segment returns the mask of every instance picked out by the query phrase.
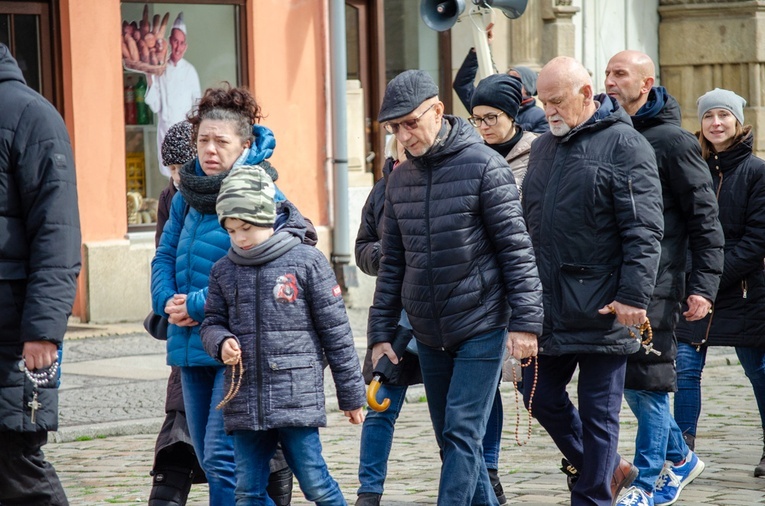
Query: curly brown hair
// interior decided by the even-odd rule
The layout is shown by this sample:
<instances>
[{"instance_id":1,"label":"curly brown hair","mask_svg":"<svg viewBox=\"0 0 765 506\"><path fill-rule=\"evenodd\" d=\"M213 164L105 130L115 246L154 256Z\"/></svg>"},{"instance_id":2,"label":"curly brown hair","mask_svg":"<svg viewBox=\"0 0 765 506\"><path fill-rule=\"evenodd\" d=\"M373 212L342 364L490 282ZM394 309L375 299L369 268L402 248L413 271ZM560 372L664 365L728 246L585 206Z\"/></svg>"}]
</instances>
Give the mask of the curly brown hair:
<instances>
[{"instance_id":1,"label":"curly brown hair","mask_svg":"<svg viewBox=\"0 0 765 506\"><path fill-rule=\"evenodd\" d=\"M248 89L241 87L233 87L227 82L223 82L221 87L206 89L202 97L186 118L193 125L193 139L196 140L200 123L205 119L231 122L243 141L253 140L252 126L262 119L261 108Z\"/></svg>"}]
</instances>

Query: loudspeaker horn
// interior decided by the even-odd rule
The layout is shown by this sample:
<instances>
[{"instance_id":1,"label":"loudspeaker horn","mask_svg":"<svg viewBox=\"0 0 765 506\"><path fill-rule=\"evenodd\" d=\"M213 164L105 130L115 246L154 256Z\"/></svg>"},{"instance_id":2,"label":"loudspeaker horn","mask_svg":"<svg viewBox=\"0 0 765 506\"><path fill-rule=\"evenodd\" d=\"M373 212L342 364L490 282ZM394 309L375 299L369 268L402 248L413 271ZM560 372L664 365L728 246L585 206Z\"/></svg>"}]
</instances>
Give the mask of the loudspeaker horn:
<instances>
[{"instance_id":1,"label":"loudspeaker horn","mask_svg":"<svg viewBox=\"0 0 765 506\"><path fill-rule=\"evenodd\" d=\"M477 4L483 7L489 7L496 8L502 11L505 16L511 19L515 19L521 16L524 12L527 6L528 0L472 0Z\"/></svg>"},{"instance_id":2,"label":"loudspeaker horn","mask_svg":"<svg viewBox=\"0 0 765 506\"><path fill-rule=\"evenodd\" d=\"M426 25L430 28L437 31L444 31L451 28L465 9L465 0L421 0L420 9L420 15Z\"/></svg>"}]
</instances>

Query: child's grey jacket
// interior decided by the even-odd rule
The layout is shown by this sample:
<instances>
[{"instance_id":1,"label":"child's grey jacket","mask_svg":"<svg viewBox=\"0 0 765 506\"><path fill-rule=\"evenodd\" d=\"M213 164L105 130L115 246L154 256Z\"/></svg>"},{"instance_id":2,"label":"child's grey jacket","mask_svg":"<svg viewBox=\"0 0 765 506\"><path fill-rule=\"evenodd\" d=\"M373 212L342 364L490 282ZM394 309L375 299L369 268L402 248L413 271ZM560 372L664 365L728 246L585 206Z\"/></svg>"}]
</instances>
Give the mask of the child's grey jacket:
<instances>
[{"instance_id":1,"label":"child's grey jacket","mask_svg":"<svg viewBox=\"0 0 765 506\"><path fill-rule=\"evenodd\" d=\"M325 357L333 374L340 410L352 410L362 407L365 399L365 389L359 362L341 292L329 263L318 249L304 244L299 244L271 262L256 266L237 265L228 257L219 260L212 269L201 335L205 348L210 355L220 361L220 346L225 339L234 335L240 343L245 371L240 391L224 408L225 430L229 432L236 430L265 430L281 427L326 426L323 374ZM231 368L227 368L225 389L229 391Z\"/></svg>"}]
</instances>

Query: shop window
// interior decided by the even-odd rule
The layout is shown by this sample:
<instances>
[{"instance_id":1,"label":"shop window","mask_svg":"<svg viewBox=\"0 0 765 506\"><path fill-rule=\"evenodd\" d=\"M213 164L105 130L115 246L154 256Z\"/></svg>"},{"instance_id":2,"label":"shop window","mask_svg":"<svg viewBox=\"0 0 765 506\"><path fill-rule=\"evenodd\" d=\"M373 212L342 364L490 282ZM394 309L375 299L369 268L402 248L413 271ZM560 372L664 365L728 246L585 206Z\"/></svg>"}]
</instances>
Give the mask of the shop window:
<instances>
[{"instance_id":1,"label":"shop window","mask_svg":"<svg viewBox=\"0 0 765 506\"><path fill-rule=\"evenodd\" d=\"M242 1L193 3L158 2L154 3L122 2L121 7L122 24L121 29L122 41L126 149L125 160L129 230L133 232L142 230L153 231L155 227L157 200L161 192L169 183L170 169L161 163L161 143L169 127L185 118L206 88L218 86L225 81L234 86L245 85L242 78L245 74L242 36L243 16Z\"/></svg>"},{"instance_id":2,"label":"shop window","mask_svg":"<svg viewBox=\"0 0 765 506\"><path fill-rule=\"evenodd\" d=\"M27 85L42 95L56 106L60 106L54 92L54 62L53 58L54 52L51 42L52 28L51 23L49 2L18 2L0 1L0 42L8 46L12 54L17 61L25 79Z\"/></svg>"}]
</instances>

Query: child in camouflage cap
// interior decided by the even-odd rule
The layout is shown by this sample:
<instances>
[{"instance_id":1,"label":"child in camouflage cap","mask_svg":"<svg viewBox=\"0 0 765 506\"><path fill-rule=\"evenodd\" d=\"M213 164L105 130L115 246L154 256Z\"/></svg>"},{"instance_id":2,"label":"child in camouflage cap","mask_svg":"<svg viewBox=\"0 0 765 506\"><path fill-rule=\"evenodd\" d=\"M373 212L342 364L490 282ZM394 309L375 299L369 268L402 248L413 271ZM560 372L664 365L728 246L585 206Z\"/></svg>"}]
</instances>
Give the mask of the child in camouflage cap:
<instances>
[{"instance_id":1,"label":"child in camouflage cap","mask_svg":"<svg viewBox=\"0 0 765 506\"><path fill-rule=\"evenodd\" d=\"M304 242L306 221L289 201L274 205L275 186L268 174L259 166L235 167L222 182L216 205L219 221L231 237L231 249L212 267L201 335L206 351L214 358L230 366L223 405L225 429L234 439L237 481L236 497L265 502L270 462L280 440L286 459L307 499L318 504L346 505L338 485L329 474L321 452L318 428L326 425L323 374L325 356L336 384L339 406L354 425L363 422L364 385L341 292L329 263L320 251Z\"/></svg>"}]
</instances>

